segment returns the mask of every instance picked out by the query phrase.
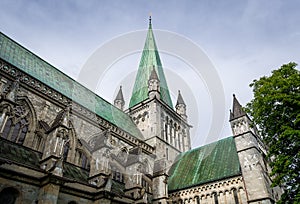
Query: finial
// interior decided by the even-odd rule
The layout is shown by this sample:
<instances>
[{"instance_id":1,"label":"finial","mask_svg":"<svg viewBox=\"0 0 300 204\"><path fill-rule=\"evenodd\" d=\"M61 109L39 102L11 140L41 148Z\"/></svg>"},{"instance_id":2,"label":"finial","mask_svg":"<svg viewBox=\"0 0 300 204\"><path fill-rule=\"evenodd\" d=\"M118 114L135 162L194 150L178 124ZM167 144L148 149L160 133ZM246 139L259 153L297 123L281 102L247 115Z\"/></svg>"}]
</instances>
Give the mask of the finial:
<instances>
[{"instance_id":1,"label":"finial","mask_svg":"<svg viewBox=\"0 0 300 204\"><path fill-rule=\"evenodd\" d=\"M149 18L149 26L151 26L152 22L151 12L150 11Z\"/></svg>"}]
</instances>

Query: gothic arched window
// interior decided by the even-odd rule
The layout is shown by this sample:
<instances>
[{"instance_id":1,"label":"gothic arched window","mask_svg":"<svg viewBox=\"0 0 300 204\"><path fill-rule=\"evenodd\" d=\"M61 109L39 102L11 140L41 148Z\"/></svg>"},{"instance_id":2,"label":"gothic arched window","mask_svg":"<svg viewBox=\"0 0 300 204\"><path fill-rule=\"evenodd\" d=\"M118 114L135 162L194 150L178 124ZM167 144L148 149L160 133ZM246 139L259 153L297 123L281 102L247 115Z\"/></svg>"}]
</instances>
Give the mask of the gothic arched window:
<instances>
[{"instance_id":1,"label":"gothic arched window","mask_svg":"<svg viewBox=\"0 0 300 204\"><path fill-rule=\"evenodd\" d=\"M235 204L239 204L238 193L237 195L237 190L235 188L231 191L233 191L234 201L235 199Z\"/></svg>"},{"instance_id":2,"label":"gothic arched window","mask_svg":"<svg viewBox=\"0 0 300 204\"><path fill-rule=\"evenodd\" d=\"M7 120L3 129L2 136L3 138L7 139L8 138L12 123L12 119L11 118Z\"/></svg>"},{"instance_id":3,"label":"gothic arched window","mask_svg":"<svg viewBox=\"0 0 300 204\"><path fill-rule=\"evenodd\" d=\"M66 161L67 161L68 153L70 148L70 144L69 141L65 143L63 149L63 160Z\"/></svg>"},{"instance_id":4,"label":"gothic arched window","mask_svg":"<svg viewBox=\"0 0 300 204\"><path fill-rule=\"evenodd\" d=\"M218 196L216 192L214 192L213 195L214 199L214 203L216 204L220 203L218 201Z\"/></svg>"},{"instance_id":5,"label":"gothic arched window","mask_svg":"<svg viewBox=\"0 0 300 204\"><path fill-rule=\"evenodd\" d=\"M4 189L0 192L0 203L11 204L15 204L16 201L19 196L19 193L15 188L9 187Z\"/></svg>"},{"instance_id":6,"label":"gothic arched window","mask_svg":"<svg viewBox=\"0 0 300 204\"><path fill-rule=\"evenodd\" d=\"M81 167L89 170L90 168L90 161L89 161L87 156L85 155L87 154L81 153L81 157L79 165L80 163Z\"/></svg>"},{"instance_id":7,"label":"gothic arched window","mask_svg":"<svg viewBox=\"0 0 300 204\"><path fill-rule=\"evenodd\" d=\"M195 198L195 203L198 204L200 204L200 200L199 196L195 196L194 200Z\"/></svg>"},{"instance_id":8,"label":"gothic arched window","mask_svg":"<svg viewBox=\"0 0 300 204\"><path fill-rule=\"evenodd\" d=\"M165 132L165 141L168 142L168 123L166 120L165 124L165 128L164 126Z\"/></svg>"},{"instance_id":9,"label":"gothic arched window","mask_svg":"<svg viewBox=\"0 0 300 204\"><path fill-rule=\"evenodd\" d=\"M29 127L29 116L30 116L28 108L24 102L19 102L20 105L16 106L13 111L13 112L6 116L4 125L2 133L2 137L6 139L10 140L19 144L23 144L24 141Z\"/></svg>"}]
</instances>

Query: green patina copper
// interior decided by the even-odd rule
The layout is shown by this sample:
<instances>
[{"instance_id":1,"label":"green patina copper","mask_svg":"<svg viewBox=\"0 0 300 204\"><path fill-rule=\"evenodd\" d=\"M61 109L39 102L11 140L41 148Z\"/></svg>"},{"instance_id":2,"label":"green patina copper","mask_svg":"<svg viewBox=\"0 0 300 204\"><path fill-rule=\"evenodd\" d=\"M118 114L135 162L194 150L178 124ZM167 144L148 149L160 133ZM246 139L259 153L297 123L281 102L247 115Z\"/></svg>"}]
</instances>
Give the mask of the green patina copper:
<instances>
[{"instance_id":1,"label":"green patina copper","mask_svg":"<svg viewBox=\"0 0 300 204\"><path fill-rule=\"evenodd\" d=\"M141 133L135 125L131 118L126 114L109 103L93 92L60 71L48 63L0 32L0 58L1 58L21 70L35 78L69 98L93 112L132 135L139 139L144 139Z\"/></svg>"},{"instance_id":2,"label":"green patina copper","mask_svg":"<svg viewBox=\"0 0 300 204\"><path fill-rule=\"evenodd\" d=\"M201 184L234 176L241 174L240 165L236 148L235 143L233 137L229 137L218 141L186 152L179 155L176 162L172 166L169 171L169 179L168 188L170 192L194 186Z\"/></svg>"},{"instance_id":3,"label":"green patina copper","mask_svg":"<svg viewBox=\"0 0 300 204\"><path fill-rule=\"evenodd\" d=\"M148 98L148 81L154 66L155 70L158 75L160 82L160 90L161 100L165 102L169 107L173 108L172 102L167 84L159 54L155 41L153 32L151 22L150 22L146 40L139 66L132 94L129 105L129 109L130 108L143 101Z\"/></svg>"}]
</instances>

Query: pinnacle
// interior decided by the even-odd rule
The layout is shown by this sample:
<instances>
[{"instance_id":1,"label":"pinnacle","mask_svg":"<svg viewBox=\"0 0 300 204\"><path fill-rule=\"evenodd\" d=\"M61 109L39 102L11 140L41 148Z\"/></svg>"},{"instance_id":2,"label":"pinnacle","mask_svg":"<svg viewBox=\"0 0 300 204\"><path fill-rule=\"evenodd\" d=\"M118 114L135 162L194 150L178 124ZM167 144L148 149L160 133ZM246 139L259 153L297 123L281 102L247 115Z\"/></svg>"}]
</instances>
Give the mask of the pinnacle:
<instances>
[{"instance_id":1,"label":"pinnacle","mask_svg":"<svg viewBox=\"0 0 300 204\"><path fill-rule=\"evenodd\" d=\"M180 89L178 92L178 96L176 106L181 104L186 105L180 92Z\"/></svg>"},{"instance_id":2,"label":"pinnacle","mask_svg":"<svg viewBox=\"0 0 300 204\"><path fill-rule=\"evenodd\" d=\"M246 114L239 102L236 97L234 93L233 96L233 105L232 112L230 109L230 120L232 120L246 115Z\"/></svg>"},{"instance_id":3,"label":"pinnacle","mask_svg":"<svg viewBox=\"0 0 300 204\"><path fill-rule=\"evenodd\" d=\"M120 86L120 88L116 97L115 100L119 100L124 101L124 99L122 91L122 86Z\"/></svg>"},{"instance_id":4,"label":"pinnacle","mask_svg":"<svg viewBox=\"0 0 300 204\"><path fill-rule=\"evenodd\" d=\"M159 81L158 75L157 74L155 70L155 69L154 65L153 68L151 72L151 74L149 78L149 80L153 79L157 79Z\"/></svg>"}]
</instances>

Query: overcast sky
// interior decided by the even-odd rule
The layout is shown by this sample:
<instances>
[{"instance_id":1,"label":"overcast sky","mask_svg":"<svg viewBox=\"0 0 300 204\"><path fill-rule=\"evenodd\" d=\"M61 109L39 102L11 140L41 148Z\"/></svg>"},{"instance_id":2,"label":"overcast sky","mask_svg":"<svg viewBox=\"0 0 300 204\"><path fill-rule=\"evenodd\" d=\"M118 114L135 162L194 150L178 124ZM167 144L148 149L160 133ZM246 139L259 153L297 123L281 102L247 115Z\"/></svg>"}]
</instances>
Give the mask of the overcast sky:
<instances>
[{"instance_id":1,"label":"overcast sky","mask_svg":"<svg viewBox=\"0 0 300 204\"><path fill-rule=\"evenodd\" d=\"M32 1L0 0L0 30L16 41L67 74L76 79L89 57L103 45L112 39L130 32L147 29L148 25L148 14L152 13L154 29L170 31L189 39L198 46L210 59L218 73L224 88L225 98L225 123L221 134L212 139L207 137L211 119L211 111L204 107L196 111L188 109L190 115L191 123L197 130L192 137L194 147L232 134L228 123L228 113L232 103L232 93L236 94L240 102L244 105L252 99L252 92L249 86L253 79L266 75L283 64L292 61L299 63L300 59L299 51L300 45L300 1L258 0L243 1L239 0L213 1L208 0L190 1L148 1L144 0L130 1L107 1L89 0L85 1L73 0ZM118 74L114 75L110 73L110 82L115 82L108 93L102 89L103 84L95 91L106 100L111 101L122 80ZM186 64L163 53L161 57L164 67L170 70L185 69ZM121 66L138 68L140 53L135 53L115 63L115 69ZM199 84L199 92L203 99L196 98L198 106L211 106L209 100L209 91L205 90L205 78ZM177 90L173 87L169 87L175 101ZM198 85L195 83L189 84L189 79L185 79L187 84L197 90ZM124 93L128 105L130 93ZM189 98L188 93L183 93L184 98ZM185 102L189 105L189 101Z\"/></svg>"}]
</instances>

